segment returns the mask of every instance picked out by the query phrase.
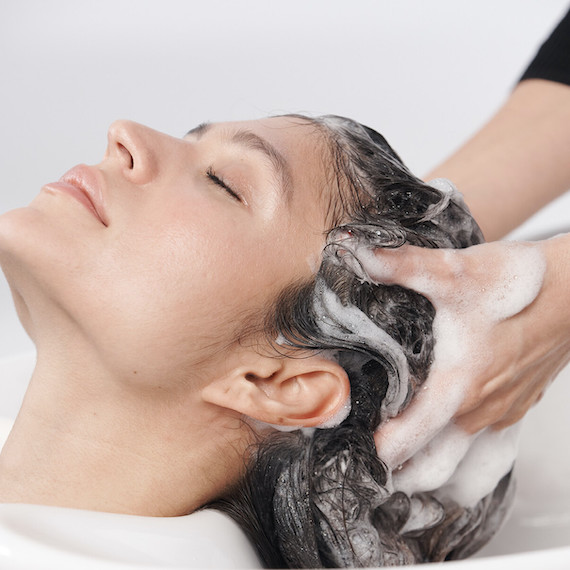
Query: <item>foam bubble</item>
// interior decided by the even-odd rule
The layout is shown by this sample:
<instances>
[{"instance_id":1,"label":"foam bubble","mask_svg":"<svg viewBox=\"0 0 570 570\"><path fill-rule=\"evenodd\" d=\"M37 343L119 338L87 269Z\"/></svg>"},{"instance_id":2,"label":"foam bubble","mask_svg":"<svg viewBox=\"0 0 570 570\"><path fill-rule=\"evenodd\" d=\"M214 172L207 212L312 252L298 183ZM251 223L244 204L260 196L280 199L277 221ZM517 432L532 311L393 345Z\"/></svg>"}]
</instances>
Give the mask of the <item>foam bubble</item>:
<instances>
[{"instance_id":1,"label":"foam bubble","mask_svg":"<svg viewBox=\"0 0 570 570\"><path fill-rule=\"evenodd\" d=\"M351 345L365 344L382 354L393 366L396 372L389 383L388 389L382 405L385 414L392 417L399 412L408 395L410 374L406 357L400 344L395 341L390 335L380 328L360 310L353 305L344 306L336 294L323 283L320 283L314 299L315 314L326 316L318 322L318 326L325 335L339 340L341 344L350 342Z\"/></svg>"},{"instance_id":2,"label":"foam bubble","mask_svg":"<svg viewBox=\"0 0 570 570\"><path fill-rule=\"evenodd\" d=\"M463 279L456 291L447 291L444 297L438 289L440 282L428 273L415 273L406 285L430 298L436 309L433 328L435 342L432 367L424 386L428 388L417 393L413 397L414 418L406 434L406 425L399 425L399 439L406 442L407 461L400 470L396 462L402 450L391 449L389 440L385 440L378 448L379 454L393 471L391 481L394 490L410 495L424 491L436 491L463 506L472 506L494 489L500 480L512 467L516 455L518 427L499 432L488 429L474 437L467 434L451 423L465 396L471 381L485 372L494 355L488 341L496 324L517 314L534 301L542 286L546 264L540 247L532 244L502 244L502 262L490 268L487 283ZM392 283L393 266L366 244L351 240L347 247L355 258L350 265L358 270L361 278L374 282ZM476 251L468 249L460 253L453 250L444 252L444 259L460 278L462 268L460 255L474 255Z\"/></svg>"},{"instance_id":3,"label":"foam bubble","mask_svg":"<svg viewBox=\"0 0 570 570\"><path fill-rule=\"evenodd\" d=\"M533 302L541 288L546 267L546 261L543 253L537 245L514 243L505 244L506 252L506 258L498 284L485 290L485 297L484 309L490 319L495 322L509 318L517 314Z\"/></svg>"},{"instance_id":4,"label":"foam bubble","mask_svg":"<svg viewBox=\"0 0 570 570\"><path fill-rule=\"evenodd\" d=\"M437 500L422 498L417 497L411 497L410 506L410 513L406 522L402 529L400 530L400 534L405 534L407 533L431 528L443 520L445 516L444 510L441 504Z\"/></svg>"},{"instance_id":5,"label":"foam bubble","mask_svg":"<svg viewBox=\"0 0 570 570\"><path fill-rule=\"evenodd\" d=\"M451 499L466 507L473 507L484 497L493 491L499 480L511 470L517 456L521 422L502 430L495 430L489 427L479 433L461 462L458 466L453 476L438 492L439 496Z\"/></svg>"}]
</instances>

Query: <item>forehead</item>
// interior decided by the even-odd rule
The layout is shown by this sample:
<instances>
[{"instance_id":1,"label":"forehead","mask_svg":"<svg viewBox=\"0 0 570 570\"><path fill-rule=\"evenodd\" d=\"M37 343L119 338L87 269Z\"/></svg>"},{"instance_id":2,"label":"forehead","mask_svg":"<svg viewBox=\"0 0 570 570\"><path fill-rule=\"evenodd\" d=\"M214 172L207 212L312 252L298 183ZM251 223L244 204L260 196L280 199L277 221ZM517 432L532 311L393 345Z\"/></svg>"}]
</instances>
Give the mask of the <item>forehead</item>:
<instances>
[{"instance_id":1,"label":"forehead","mask_svg":"<svg viewBox=\"0 0 570 570\"><path fill-rule=\"evenodd\" d=\"M264 152L279 167L287 166L295 174L319 171L318 167L322 164L326 148L323 135L316 123L302 117L292 116L281 116L255 120L214 123L204 123L189 131L188 135L201 137L207 134L208 139L236 143Z\"/></svg>"}]
</instances>

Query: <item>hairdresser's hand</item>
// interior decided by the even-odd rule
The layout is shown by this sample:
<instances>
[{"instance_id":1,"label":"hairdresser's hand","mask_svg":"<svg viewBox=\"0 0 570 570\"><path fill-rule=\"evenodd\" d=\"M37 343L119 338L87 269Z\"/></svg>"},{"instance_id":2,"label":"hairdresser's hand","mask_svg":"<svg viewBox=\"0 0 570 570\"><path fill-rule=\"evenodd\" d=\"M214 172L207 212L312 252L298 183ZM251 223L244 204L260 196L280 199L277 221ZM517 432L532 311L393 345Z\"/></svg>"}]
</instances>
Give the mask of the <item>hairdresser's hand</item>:
<instances>
[{"instance_id":1,"label":"hairdresser's hand","mask_svg":"<svg viewBox=\"0 0 570 570\"><path fill-rule=\"evenodd\" d=\"M536 243L494 242L459 250L436 250L405 246L395 250L379 249L359 259L372 281L388 284L396 283L424 294L436 307L434 360L424 387L401 414L381 425L374 438L382 459L393 467L403 463L425 445L452 421L471 434L489 426L500 429L517 422L540 397L547 386L570 359L570 298L568 285L570 269L570 234L550 240Z\"/></svg>"}]
</instances>

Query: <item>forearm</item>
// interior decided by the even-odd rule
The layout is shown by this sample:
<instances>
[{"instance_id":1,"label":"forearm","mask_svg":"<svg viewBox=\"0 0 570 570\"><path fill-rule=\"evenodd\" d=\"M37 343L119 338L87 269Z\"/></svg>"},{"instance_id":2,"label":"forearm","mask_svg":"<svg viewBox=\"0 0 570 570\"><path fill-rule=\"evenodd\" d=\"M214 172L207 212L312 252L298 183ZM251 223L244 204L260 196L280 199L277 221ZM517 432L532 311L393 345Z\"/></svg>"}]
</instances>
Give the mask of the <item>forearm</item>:
<instances>
[{"instance_id":1,"label":"forearm","mask_svg":"<svg viewBox=\"0 0 570 570\"><path fill-rule=\"evenodd\" d=\"M547 203L570 188L570 86L545 80L525 80L517 86L508 100L493 118L458 151L425 178L445 177L450 179L464 195L466 201L488 240L494 240L503 236Z\"/></svg>"}]
</instances>

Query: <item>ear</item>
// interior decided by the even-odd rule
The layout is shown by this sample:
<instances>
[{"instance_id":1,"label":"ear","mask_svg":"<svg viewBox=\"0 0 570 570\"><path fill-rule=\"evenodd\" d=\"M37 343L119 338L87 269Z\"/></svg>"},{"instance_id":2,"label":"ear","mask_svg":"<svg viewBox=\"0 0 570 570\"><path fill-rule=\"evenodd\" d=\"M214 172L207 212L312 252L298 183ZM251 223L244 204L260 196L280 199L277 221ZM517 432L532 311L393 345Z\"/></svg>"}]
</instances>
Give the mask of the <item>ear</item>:
<instances>
[{"instance_id":1,"label":"ear","mask_svg":"<svg viewBox=\"0 0 570 570\"><path fill-rule=\"evenodd\" d=\"M255 354L253 366L239 365L222 377L210 382L201 392L203 400L212 404L235 411L260 421L278 426L311 427L325 423L341 411L348 401L350 390L350 384L345 370L333 361L318 355L277 358Z\"/></svg>"}]
</instances>

